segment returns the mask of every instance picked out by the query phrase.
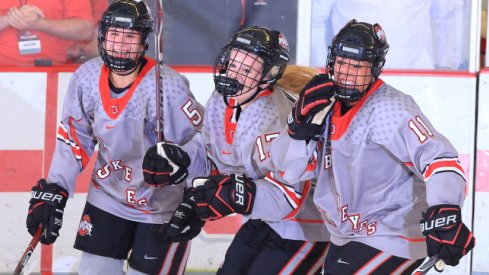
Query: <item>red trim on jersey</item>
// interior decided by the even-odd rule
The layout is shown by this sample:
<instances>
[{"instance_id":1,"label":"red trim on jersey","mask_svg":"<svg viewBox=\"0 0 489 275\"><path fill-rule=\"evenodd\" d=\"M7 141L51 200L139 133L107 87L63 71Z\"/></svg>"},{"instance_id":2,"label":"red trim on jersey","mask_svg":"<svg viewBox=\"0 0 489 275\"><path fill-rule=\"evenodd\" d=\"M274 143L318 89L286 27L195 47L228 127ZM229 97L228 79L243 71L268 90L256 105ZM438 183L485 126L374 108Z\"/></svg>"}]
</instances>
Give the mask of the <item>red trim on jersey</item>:
<instances>
[{"instance_id":1,"label":"red trim on jersey","mask_svg":"<svg viewBox=\"0 0 489 275\"><path fill-rule=\"evenodd\" d=\"M317 224L324 223L324 221L322 220L305 219L304 219L296 218L290 218L286 220L291 221L303 223L313 223Z\"/></svg>"},{"instance_id":2,"label":"red trim on jersey","mask_svg":"<svg viewBox=\"0 0 489 275\"><path fill-rule=\"evenodd\" d=\"M413 167L415 165L411 162L403 162L404 164L405 165L409 167Z\"/></svg>"},{"instance_id":3,"label":"red trim on jersey","mask_svg":"<svg viewBox=\"0 0 489 275\"><path fill-rule=\"evenodd\" d=\"M339 140L347 130L351 122L360 109L365 103L370 96L384 83L381 79L377 79L369 90L366 95L364 95L345 115L341 116L341 104L335 104L333 108L333 112L331 120L332 127L331 140Z\"/></svg>"},{"instance_id":4,"label":"red trim on jersey","mask_svg":"<svg viewBox=\"0 0 489 275\"><path fill-rule=\"evenodd\" d=\"M91 179L91 182L94 187L94 188L99 189L101 188L100 184L96 181L93 179Z\"/></svg>"},{"instance_id":5,"label":"red trim on jersey","mask_svg":"<svg viewBox=\"0 0 489 275\"><path fill-rule=\"evenodd\" d=\"M88 155L85 150L81 147L80 142L78 138L76 133L76 129L73 124L74 118L70 117L69 121L69 125L71 136L72 136L76 146L72 146L73 153L75 153L75 149L80 156L82 165L82 169L84 169L87 165L89 161L89 159Z\"/></svg>"},{"instance_id":6,"label":"red trim on jersey","mask_svg":"<svg viewBox=\"0 0 489 275\"><path fill-rule=\"evenodd\" d=\"M261 92L260 92L256 98L258 98L268 96L272 94L274 92L271 90L265 90Z\"/></svg>"},{"instance_id":7,"label":"red trim on jersey","mask_svg":"<svg viewBox=\"0 0 489 275\"><path fill-rule=\"evenodd\" d=\"M306 170L307 172L316 170L317 165L317 159L318 151L319 150L315 149L312 156L307 165Z\"/></svg>"},{"instance_id":8,"label":"red trim on jersey","mask_svg":"<svg viewBox=\"0 0 489 275\"><path fill-rule=\"evenodd\" d=\"M73 140L69 137L68 130L65 125L61 122L60 122L58 127L57 134L57 139L63 142L67 145L70 146L72 152L74 156L77 161L81 161L83 159L82 158L79 145ZM70 127L72 127L71 119L70 117L69 126Z\"/></svg>"},{"instance_id":9,"label":"red trim on jersey","mask_svg":"<svg viewBox=\"0 0 489 275\"><path fill-rule=\"evenodd\" d=\"M285 217L283 218L285 219L289 219L294 217L301 209L311 189L311 185L309 180L305 182L305 184L302 195L296 209L295 209Z\"/></svg>"},{"instance_id":10,"label":"red trim on jersey","mask_svg":"<svg viewBox=\"0 0 489 275\"><path fill-rule=\"evenodd\" d=\"M439 172L444 172L451 171L456 173L460 175L465 179L464 171L463 168L457 158L445 158L441 159L438 159L429 164L425 169L423 173L423 177L425 181L427 181L435 174Z\"/></svg>"},{"instance_id":11,"label":"red trim on jersey","mask_svg":"<svg viewBox=\"0 0 489 275\"><path fill-rule=\"evenodd\" d=\"M271 172L268 172L264 179L271 183L282 191L289 202L289 204L295 209L285 218L293 217L292 213L296 213L296 209L299 209L302 203L303 198L305 198L310 188L310 184L309 181L306 181L303 194L298 193L292 188L279 181L275 178Z\"/></svg>"},{"instance_id":12,"label":"red trim on jersey","mask_svg":"<svg viewBox=\"0 0 489 275\"><path fill-rule=\"evenodd\" d=\"M232 144L233 142L237 126L237 120L236 122L232 122L232 118L236 108L232 108L228 106L227 105L225 110L224 117L224 133L227 144ZM273 91L269 90L265 90L261 92L260 92L254 100L257 98L271 95ZM233 98L229 98L228 101L228 105L233 106L235 105L235 101Z\"/></svg>"},{"instance_id":13,"label":"red trim on jersey","mask_svg":"<svg viewBox=\"0 0 489 275\"><path fill-rule=\"evenodd\" d=\"M237 126L237 122L232 122L233 112L234 114L235 109L228 106L226 106L224 117L224 132L225 138L227 143L231 145L233 142ZM231 98L230 100L229 98L228 104L232 106L235 104L235 100Z\"/></svg>"},{"instance_id":14,"label":"red trim on jersey","mask_svg":"<svg viewBox=\"0 0 489 275\"><path fill-rule=\"evenodd\" d=\"M419 238L409 238L405 236L398 236L401 238L406 240L410 242L425 242L426 240L426 238L425 237Z\"/></svg>"},{"instance_id":15,"label":"red trim on jersey","mask_svg":"<svg viewBox=\"0 0 489 275\"><path fill-rule=\"evenodd\" d=\"M141 212L144 214L148 214L148 215L153 213L153 211L147 210L142 209L138 208L131 204L123 204L125 205Z\"/></svg>"},{"instance_id":16,"label":"red trim on jersey","mask_svg":"<svg viewBox=\"0 0 489 275\"><path fill-rule=\"evenodd\" d=\"M102 103L105 111L108 116L113 120L117 119L117 118L123 111L141 81L152 68L156 64L155 60L146 57L147 62L138 75L126 94L120 98L112 98L110 92L109 83L109 79L110 71L108 67L104 65L102 68L99 83L100 94Z\"/></svg>"}]
</instances>

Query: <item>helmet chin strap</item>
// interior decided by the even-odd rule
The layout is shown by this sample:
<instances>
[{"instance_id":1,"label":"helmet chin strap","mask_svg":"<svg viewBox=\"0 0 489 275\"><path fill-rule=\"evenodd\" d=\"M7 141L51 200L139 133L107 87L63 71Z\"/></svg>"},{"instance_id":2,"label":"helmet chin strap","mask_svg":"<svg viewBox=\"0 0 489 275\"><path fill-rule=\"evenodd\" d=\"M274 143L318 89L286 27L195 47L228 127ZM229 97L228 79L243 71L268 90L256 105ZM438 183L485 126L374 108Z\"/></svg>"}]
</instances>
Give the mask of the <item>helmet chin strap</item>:
<instances>
[{"instance_id":1,"label":"helmet chin strap","mask_svg":"<svg viewBox=\"0 0 489 275\"><path fill-rule=\"evenodd\" d=\"M261 85L265 83L259 83L257 86L257 90L249 97L247 99L240 103L236 101L236 105L230 105L228 99L228 97L235 97L233 96L224 96L223 94L223 99L226 105L231 108L240 108L241 110L241 106L245 105L250 102L252 101L263 91L270 89L270 85L268 85L264 88L260 88Z\"/></svg>"},{"instance_id":2,"label":"helmet chin strap","mask_svg":"<svg viewBox=\"0 0 489 275\"><path fill-rule=\"evenodd\" d=\"M335 85L335 89L336 93L335 94L335 98L340 101L346 102L346 103L350 102L354 102L360 100L369 90L376 79L372 79L372 80L368 85L363 91L361 91L355 88L345 88L336 84ZM340 91L339 93L337 92Z\"/></svg>"},{"instance_id":3,"label":"helmet chin strap","mask_svg":"<svg viewBox=\"0 0 489 275\"><path fill-rule=\"evenodd\" d=\"M244 85L240 83L239 82L238 80L224 76L216 76L214 79L216 90L222 95L226 97L227 96L235 96L238 92L244 88Z\"/></svg>"},{"instance_id":4,"label":"helmet chin strap","mask_svg":"<svg viewBox=\"0 0 489 275\"><path fill-rule=\"evenodd\" d=\"M107 59L109 63L110 64L111 64L110 68L115 74L123 76L128 75L135 71L140 62L136 62L136 61L129 58L116 58L109 55L107 55ZM119 66L121 68L116 68Z\"/></svg>"}]
</instances>

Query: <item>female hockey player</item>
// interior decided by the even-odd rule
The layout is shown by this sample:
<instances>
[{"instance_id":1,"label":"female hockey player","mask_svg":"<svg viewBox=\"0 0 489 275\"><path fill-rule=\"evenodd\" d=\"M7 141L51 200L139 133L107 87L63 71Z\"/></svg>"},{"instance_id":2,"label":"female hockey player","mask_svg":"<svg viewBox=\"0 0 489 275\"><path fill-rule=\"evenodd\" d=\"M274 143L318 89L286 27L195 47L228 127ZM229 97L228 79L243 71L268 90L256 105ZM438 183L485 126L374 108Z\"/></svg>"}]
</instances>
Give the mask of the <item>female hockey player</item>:
<instances>
[{"instance_id":1,"label":"female hockey player","mask_svg":"<svg viewBox=\"0 0 489 275\"><path fill-rule=\"evenodd\" d=\"M378 78L382 70L388 48L385 33L379 25L352 20L345 25L333 39L328 56L328 67L329 77L325 75L309 84L301 94L288 121L287 134L280 135L272 147L272 159L280 170L286 171L284 179L294 181L318 178L314 200L331 235L331 244L325 262L325 274L409 274L420 265L425 257L436 255L448 265L457 265L461 257L474 247L474 237L462 221L460 209L464 200L466 183L463 170L458 159L458 153L445 137L436 131L411 97L395 89ZM314 170L309 170L311 160L319 163ZM325 121L324 116L331 107L331 112ZM333 105L334 97L338 103Z\"/></svg>"},{"instance_id":2,"label":"female hockey player","mask_svg":"<svg viewBox=\"0 0 489 275\"><path fill-rule=\"evenodd\" d=\"M119 0L112 3L104 13L99 25L98 44L101 57L93 59L80 66L73 75L65 98L63 110L58 130L56 147L47 179L41 179L33 188L27 220L28 231L33 234L40 224L43 228L42 243L51 245L56 239L62 224L63 210L69 196L73 196L76 178L86 166L97 145L98 153L90 183L90 187L74 247L82 251L79 274L123 274L123 263L130 251L128 274L135 274L183 274L189 252L189 242L174 243L165 241L156 244L148 233L152 224L161 224L168 221L183 196L184 185L160 187L161 183L145 182L141 168L144 155L158 141L155 127L157 119L155 61L145 56L154 23L144 0ZM186 79L163 64L160 69L163 88L162 95L165 137L177 143L184 143L191 139L199 128L202 118L202 108L190 93ZM176 166L167 171L166 175L174 184L179 182L173 178L185 171L188 160L172 163Z\"/></svg>"},{"instance_id":3,"label":"female hockey player","mask_svg":"<svg viewBox=\"0 0 489 275\"><path fill-rule=\"evenodd\" d=\"M313 185L308 181L293 184L284 182L270 160L270 145L284 126L294 98L276 83L280 79L289 60L289 51L286 39L280 32L257 26L238 31L216 57L214 76L216 90L208 101L201 134L197 135L184 147L193 161L189 168L189 179L193 179L193 187L187 191L184 201L176 211L169 224L161 229L162 238L173 236L178 239L193 238L201 229L200 219L214 220L233 213L243 214L247 220L238 231L226 253L224 262L217 273L222 274L314 274L320 272L329 242L329 235L321 222L319 213L312 203ZM295 77L282 86L297 85ZM291 73L304 77L304 72L296 71ZM159 160L147 157L148 163ZM163 149L172 145L162 144Z\"/></svg>"}]
</instances>

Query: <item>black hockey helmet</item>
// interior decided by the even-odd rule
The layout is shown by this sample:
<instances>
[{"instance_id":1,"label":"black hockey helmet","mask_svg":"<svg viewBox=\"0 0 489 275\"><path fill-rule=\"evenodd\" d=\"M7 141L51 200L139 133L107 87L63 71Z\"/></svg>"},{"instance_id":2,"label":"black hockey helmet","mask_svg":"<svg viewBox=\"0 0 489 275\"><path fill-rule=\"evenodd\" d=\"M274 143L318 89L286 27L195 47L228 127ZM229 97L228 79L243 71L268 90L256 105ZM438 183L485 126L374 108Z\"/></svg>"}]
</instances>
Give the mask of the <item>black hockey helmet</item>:
<instances>
[{"instance_id":1,"label":"black hockey helmet","mask_svg":"<svg viewBox=\"0 0 489 275\"><path fill-rule=\"evenodd\" d=\"M98 38L98 47L100 55L106 65L113 71L122 75L132 73L144 57L144 55L149 46L149 36L152 32L154 23L148 7L144 1L140 0L115 0L104 13L100 22L99 21ZM114 27L133 30L140 32L141 36L140 44L144 46L143 50L136 52L137 56L137 59L114 57L112 53L116 50L106 48L107 37L107 33L110 27Z\"/></svg>"},{"instance_id":2,"label":"black hockey helmet","mask_svg":"<svg viewBox=\"0 0 489 275\"><path fill-rule=\"evenodd\" d=\"M334 80L335 78L334 65L337 57L347 58L359 61L367 61L370 63L371 71L373 77L371 82L366 84L361 91L355 88L347 88L339 84L335 81L336 96L339 100L348 101L356 101L360 99L364 93L379 76L385 63L385 57L389 48L384 31L379 24L371 24L363 22L357 22L354 18L344 26L333 39L332 44L329 48L327 63L327 69Z\"/></svg>"},{"instance_id":3,"label":"black hockey helmet","mask_svg":"<svg viewBox=\"0 0 489 275\"><path fill-rule=\"evenodd\" d=\"M261 91L268 89L278 81L282 75L289 60L289 48L288 43L284 35L278 31L259 26L251 26L235 33L228 44L222 48L215 61L213 74L216 90L226 98L240 95L257 87L257 91L249 98L245 102L251 101ZM262 59L261 61L257 58L256 62L263 63L261 74L259 79L255 79L253 87L247 87L236 79L228 76L229 71L234 69L229 67L229 63L236 63L235 56L230 56L233 49L255 55ZM242 78L247 76L242 74Z\"/></svg>"}]
</instances>

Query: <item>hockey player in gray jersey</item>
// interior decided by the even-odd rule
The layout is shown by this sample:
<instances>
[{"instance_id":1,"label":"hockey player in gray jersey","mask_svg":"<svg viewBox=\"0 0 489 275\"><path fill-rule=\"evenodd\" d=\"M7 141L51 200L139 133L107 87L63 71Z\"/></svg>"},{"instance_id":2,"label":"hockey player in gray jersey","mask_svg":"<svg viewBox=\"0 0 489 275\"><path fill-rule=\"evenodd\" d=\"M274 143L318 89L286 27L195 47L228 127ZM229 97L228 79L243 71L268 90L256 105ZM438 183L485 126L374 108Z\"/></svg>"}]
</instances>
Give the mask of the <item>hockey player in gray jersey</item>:
<instances>
[{"instance_id":1,"label":"hockey player in gray jersey","mask_svg":"<svg viewBox=\"0 0 489 275\"><path fill-rule=\"evenodd\" d=\"M168 225L163 226L162 235L167 237L180 233L177 238L190 238L196 235L202 225L194 222L186 224L190 217L211 221L233 213L246 215L247 222L242 225L227 252L223 263L217 274L312 274L320 272L329 242L329 236L312 201L313 186L310 181L291 184L283 181L270 160L270 145L285 125L287 116L293 105L293 98L275 83L281 78L289 58L288 45L284 36L278 31L256 26L243 29L235 34L228 45L223 48L216 58L214 76L216 90L208 100L202 133L197 135L184 147L191 157L192 163L189 169L189 179L201 176L193 180L194 189L189 189L184 200ZM304 76L296 70L295 74Z\"/></svg>"},{"instance_id":2,"label":"hockey player in gray jersey","mask_svg":"<svg viewBox=\"0 0 489 275\"><path fill-rule=\"evenodd\" d=\"M461 219L460 209L465 197L466 180L455 149L445 137L436 131L411 97L395 89L378 78L383 66L388 48L385 34L378 24L370 24L351 20L334 38L328 54L328 75L323 75L313 80L300 95L288 121L287 134L280 135L272 147L272 160L284 173L284 180L293 181L317 178L317 183L314 200L331 235L331 244L325 263L325 274L409 274L420 265L424 257L437 255L448 265L457 265L461 257L469 252L474 246L474 237ZM314 171L307 170L311 163L318 161Z\"/></svg>"},{"instance_id":3,"label":"hockey player in gray jersey","mask_svg":"<svg viewBox=\"0 0 489 275\"><path fill-rule=\"evenodd\" d=\"M56 240L62 224L63 210L69 196L73 196L76 178L87 165L88 161L98 145L98 153L90 183L90 187L74 247L82 251L79 274L123 274L123 263L130 251L128 274L182 274L189 254L189 242L174 243L165 241L156 244L148 233L152 224L161 224L169 220L173 212L181 201L185 184L165 187L155 187L153 182L144 183L142 163L145 152L157 142L155 127L157 119L155 61L145 56L154 23L145 2L138 0L117 0L108 7L99 24L98 44L101 57L93 59L80 66L72 76L66 96L58 129L56 147L47 179L41 179L33 188L27 220L28 231L32 234L42 224L44 232L41 242L49 245ZM203 116L203 110L190 93L186 79L165 65L161 65L162 95L165 137L176 143L184 143L190 140L200 128ZM178 174L184 174L189 161L174 162L175 169L168 169L166 176L173 179ZM169 152L170 159L174 156Z\"/></svg>"}]
</instances>

